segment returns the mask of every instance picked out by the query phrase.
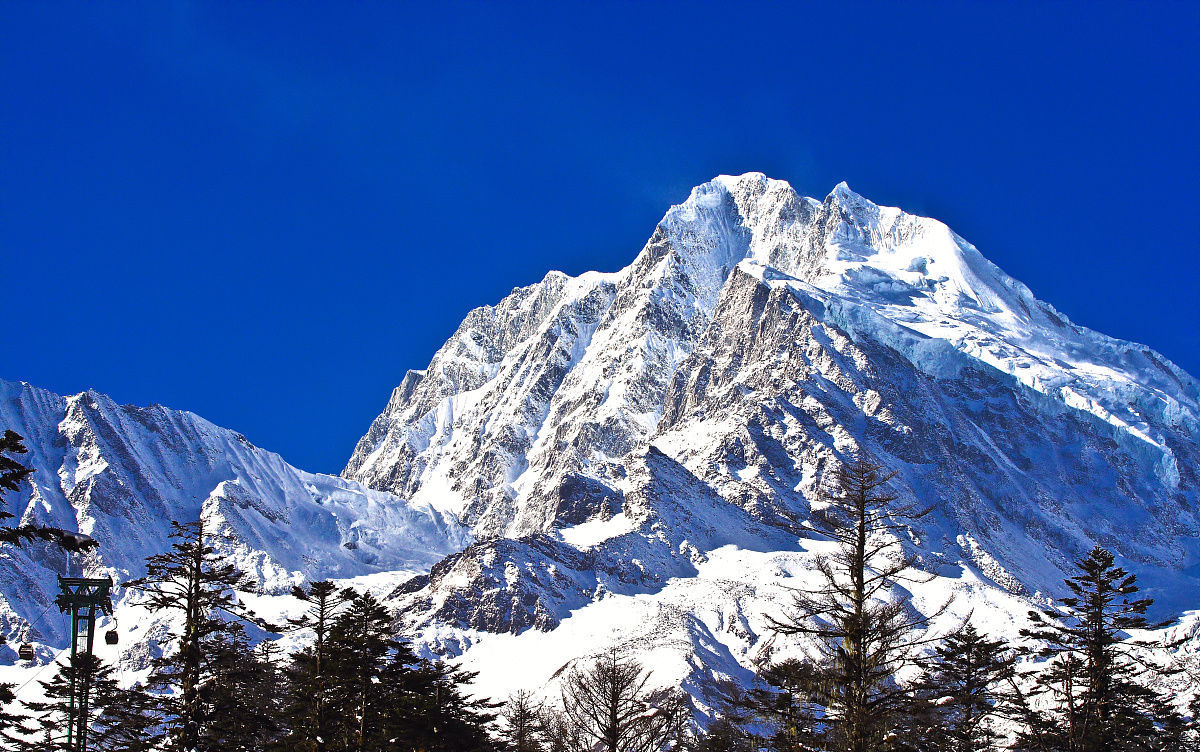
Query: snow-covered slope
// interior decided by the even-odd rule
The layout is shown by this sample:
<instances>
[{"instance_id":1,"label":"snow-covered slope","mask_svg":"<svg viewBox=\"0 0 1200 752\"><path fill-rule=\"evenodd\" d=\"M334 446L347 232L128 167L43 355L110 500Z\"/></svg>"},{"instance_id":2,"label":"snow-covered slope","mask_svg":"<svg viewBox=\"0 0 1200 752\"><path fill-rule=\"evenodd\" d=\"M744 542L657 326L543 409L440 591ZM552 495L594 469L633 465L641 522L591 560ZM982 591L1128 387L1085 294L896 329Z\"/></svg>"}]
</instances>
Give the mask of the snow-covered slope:
<instances>
[{"instance_id":1,"label":"snow-covered slope","mask_svg":"<svg viewBox=\"0 0 1200 752\"><path fill-rule=\"evenodd\" d=\"M21 494L6 494L10 510L26 521L49 524L89 534L102 543L99 554L74 563L75 569L111 573L119 583L142 573L145 556L164 550L172 520L187 521L202 515L217 535L217 544L255 577L264 592L284 592L304 578L353 577L373 572L400 570L420 571L468 542L469 536L451 517L343 479L299 471L273 453L254 447L242 435L216 426L191 413L155 406L144 408L117 405L108 397L91 391L65 398L25 384L0 381L0 425L22 434L30 451L20 459L36 471ZM20 637L58 645L66 638L56 609L50 618L36 619L57 593L56 575L65 573L66 561L59 552L32 545L0 548L0 628L12 644Z\"/></svg>"},{"instance_id":2,"label":"snow-covered slope","mask_svg":"<svg viewBox=\"0 0 1200 752\"><path fill-rule=\"evenodd\" d=\"M479 541L393 593L405 624L435 652L460 655L480 669L503 662L517 643L540 644L538 630L597 631L678 657L669 680L704 684L713 672L729 673L776 643L762 628L763 583L806 570L817 544L788 533L807 516L830 469L858 450L899 471L896 489L937 509L906 541L920 554L938 592L967 592L951 615L992 602L990 621L1013 626L1031 600L1057 594L1071 559L1098 543L1113 548L1142 579L1164 614L1195 608L1200 566L1198 383L1158 353L1075 326L941 223L872 204L840 184L822 201L801 197L788 184L753 174L718 177L669 210L634 263L619 272L570 278L557 273L469 316L423 372L410 372L356 450L343 475L461 515ZM612 616L615 602L643 613L634 627ZM722 611L715 621L700 618L702 601ZM540 687L560 663L526 683Z\"/></svg>"}]
</instances>

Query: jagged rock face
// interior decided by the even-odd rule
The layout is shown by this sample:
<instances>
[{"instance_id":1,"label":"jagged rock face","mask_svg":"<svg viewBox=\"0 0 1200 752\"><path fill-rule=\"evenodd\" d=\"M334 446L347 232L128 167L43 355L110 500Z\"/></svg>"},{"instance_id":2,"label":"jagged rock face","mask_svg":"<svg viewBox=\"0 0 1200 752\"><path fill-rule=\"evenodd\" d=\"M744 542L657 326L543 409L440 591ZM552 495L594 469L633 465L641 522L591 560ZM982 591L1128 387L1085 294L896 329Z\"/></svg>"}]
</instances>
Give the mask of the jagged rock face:
<instances>
[{"instance_id":1,"label":"jagged rock face","mask_svg":"<svg viewBox=\"0 0 1200 752\"><path fill-rule=\"evenodd\" d=\"M435 566L429 575L411 579L391 593L390 599L400 616L400 624L407 633L418 635L432 653L458 655L483 633L520 633L531 628L544 632L556 629L578 609L614 595L656 595L671 582L693 578L707 558L705 553L725 546L760 551L782 550L792 545L794 537L778 524L766 523L725 500L681 464L652 446L631 460L625 485L630 489L620 500L615 514L595 515L592 520L547 534L539 533L513 538L480 541Z\"/></svg>"},{"instance_id":2,"label":"jagged rock face","mask_svg":"<svg viewBox=\"0 0 1200 752\"><path fill-rule=\"evenodd\" d=\"M410 375L359 445L344 475L462 514L480 541L392 595L406 628L435 653L460 654L482 668L494 659L488 633L564 632L614 599L644 608L657 631L628 627L615 631L652 651L669 642L688 657L687 682L762 656L775 642L761 620L764 597L780 571L798 577L820 545L797 537L797 525L819 508L822 483L850 453L862 451L896 471L895 490L934 509L904 541L947 591L961 586L966 570L982 580L960 611L976 606L981 587L1016 599L1003 607L1023 613L1022 599L1058 592L1069 561L1097 543L1115 549L1142 577L1165 614L1196 607L1194 563L1200 553L1197 381L1148 348L1111 339L1072 324L939 222L877 206L839 185L823 202L800 197L786 184L753 174L709 182L668 212L634 262L621 272L567 278L557 274L469 317L418 380ZM729 547L761 555L742 572L714 579L707 574L730 558ZM722 604L705 619L690 599ZM520 333L508 337L497 321L519 322Z\"/></svg>"},{"instance_id":3,"label":"jagged rock face","mask_svg":"<svg viewBox=\"0 0 1200 752\"><path fill-rule=\"evenodd\" d=\"M102 542L102 548L74 566L96 574L111 573L119 583L144 572L144 558L165 549L172 520L188 521L203 517L214 536L214 545L254 577L265 592L282 592L306 578L345 577L396 569L422 570L470 540L453 518L332 476L312 474L295 469L274 454L253 446L242 435L215 426L193 414L157 406L142 408L116 405L110 398L90 391L67 399L24 384L0 381L0 425L22 434L30 451L20 460L35 469L29 487L16 494L5 493L9 510L26 522L48 524L88 534ZM60 552L43 546L27 545L0 551L0 625L12 642L58 593L55 575L65 573L67 562ZM51 643L62 638L60 619L41 620L30 637Z\"/></svg>"},{"instance_id":4,"label":"jagged rock face","mask_svg":"<svg viewBox=\"0 0 1200 752\"><path fill-rule=\"evenodd\" d=\"M842 301L802 282L771 280L761 267L746 266L733 274L709 331L673 380L654 441L729 500L764 518L807 517L824 471L848 449L863 451L899 473L894 486L935 513L914 530L921 547L941 562L972 561L1001 585L1022 592L1055 591L1072 558L1097 543L1119 551L1137 566L1165 610L1177 611L1197 605L1175 588L1198 549L1197 475L1200 447L1195 436L1175 435L1161 447L1119 430L1095 414L1070 408L959 351L946 350L933 368L924 370L899 351L860 330L852 336L831 323L830 309ZM1164 457L1180 474L1163 473ZM709 442L695 442L697 434L712 437Z\"/></svg>"},{"instance_id":5,"label":"jagged rock face","mask_svg":"<svg viewBox=\"0 0 1200 752\"><path fill-rule=\"evenodd\" d=\"M343 475L368 485L431 503L460 515L479 537L524 534L552 529L556 515L547 500L564 477L581 471L597 478L617 478L622 472L622 458L642 444L658 422L663 395L674 370L706 328L725 276L746 253L750 239L744 227L725 225L736 209L729 193L717 192L683 218L669 215L631 266L615 274L587 274L575 280L553 272L537 285L519 289L495 307L474 310L420 376L409 375L358 446Z\"/></svg>"},{"instance_id":6,"label":"jagged rock face","mask_svg":"<svg viewBox=\"0 0 1200 752\"><path fill-rule=\"evenodd\" d=\"M644 443L659 421L664 393L676 369L707 327L723 284L735 265L755 249L794 268L816 267L809 238L812 220L824 221L826 212L779 181L743 180L733 192L717 182L698 188L689 202L670 211L632 265L614 274L588 273L574 280L555 272L536 285L516 290L497 306L474 310L423 372L409 374L359 444L343 475L370 486L428 502L461 515L479 537L529 533L553 529L556 516L547 500L566 476L582 473L603 480L621 477L624 457ZM741 216L763 217L763 226L776 229L755 236Z\"/></svg>"}]
</instances>

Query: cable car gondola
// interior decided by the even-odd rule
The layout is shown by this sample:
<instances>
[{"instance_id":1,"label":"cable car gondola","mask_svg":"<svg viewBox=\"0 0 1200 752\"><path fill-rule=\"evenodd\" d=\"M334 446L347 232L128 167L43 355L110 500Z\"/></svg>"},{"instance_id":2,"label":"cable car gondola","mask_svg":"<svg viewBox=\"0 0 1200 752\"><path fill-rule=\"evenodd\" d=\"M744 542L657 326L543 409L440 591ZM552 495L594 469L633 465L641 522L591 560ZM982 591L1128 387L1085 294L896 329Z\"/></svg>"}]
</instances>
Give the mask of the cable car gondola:
<instances>
[{"instance_id":1,"label":"cable car gondola","mask_svg":"<svg viewBox=\"0 0 1200 752\"><path fill-rule=\"evenodd\" d=\"M35 657L34 649L31 643L23 643L19 648L18 653L20 660L33 661Z\"/></svg>"},{"instance_id":2,"label":"cable car gondola","mask_svg":"<svg viewBox=\"0 0 1200 752\"><path fill-rule=\"evenodd\" d=\"M105 643L108 645L117 645L119 641L119 637L117 632L114 628L105 633Z\"/></svg>"}]
</instances>

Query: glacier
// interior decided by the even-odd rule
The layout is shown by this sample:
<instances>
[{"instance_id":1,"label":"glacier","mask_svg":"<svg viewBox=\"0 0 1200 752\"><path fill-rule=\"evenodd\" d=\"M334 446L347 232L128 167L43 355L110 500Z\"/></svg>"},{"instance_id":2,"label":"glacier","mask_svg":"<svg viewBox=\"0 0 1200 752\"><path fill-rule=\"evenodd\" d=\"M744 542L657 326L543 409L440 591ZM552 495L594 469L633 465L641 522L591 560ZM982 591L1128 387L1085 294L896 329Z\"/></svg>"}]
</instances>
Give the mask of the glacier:
<instances>
[{"instance_id":1,"label":"glacier","mask_svg":"<svg viewBox=\"0 0 1200 752\"><path fill-rule=\"evenodd\" d=\"M1154 350L1077 326L939 221L876 205L841 184L821 200L801 196L788 183L752 173L715 178L669 209L629 267L571 277L558 271L470 314L424 369L408 371L355 449L340 478L306 473L187 412L118 406L94 392L63 399L24 384L3 384L0 420L27 437L36 472L34 490L18 504L27 517L81 530L108 542L96 558L76 565L128 579L163 541L168 519L204 514L218 525L223 547L263 583L255 607L286 611L291 583L326 577L371 583L397 612L397 626L425 653L454 658L479 671L478 690L500 698L519 688L552 694L556 675L618 641L655 667L656 681L686 687L703 710L717 680L746 681L757 664L807 647L771 633L766 617L786 611L790 589L812 581L812 561L827 545L803 535L799 527L820 505L820 490L831 469L857 451L897 471L895 491L935 509L902 540L928 578L894 594L931 613L953 595L944 624L969 614L995 635L1016 638L1029 606L1059 597L1072 559L1101 543L1137 574L1160 614L1192 637L1179 659L1196 663L1200 568L1200 385ZM0 625L12 639L29 633L52 647L62 634L31 625L63 563L46 550L4 550L0 562ZM118 657L133 671L146 663L134 642Z\"/></svg>"}]
</instances>

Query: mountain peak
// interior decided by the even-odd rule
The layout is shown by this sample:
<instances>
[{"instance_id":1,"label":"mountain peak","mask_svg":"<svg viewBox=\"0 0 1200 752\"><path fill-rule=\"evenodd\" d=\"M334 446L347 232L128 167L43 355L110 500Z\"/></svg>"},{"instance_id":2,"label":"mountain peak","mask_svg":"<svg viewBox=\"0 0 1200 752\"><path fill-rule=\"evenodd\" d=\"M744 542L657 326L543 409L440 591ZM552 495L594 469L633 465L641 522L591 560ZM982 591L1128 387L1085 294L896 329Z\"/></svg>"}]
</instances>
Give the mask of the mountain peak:
<instances>
[{"instance_id":1,"label":"mountain peak","mask_svg":"<svg viewBox=\"0 0 1200 752\"><path fill-rule=\"evenodd\" d=\"M999 371L1029 388L1088 413L1161 452L1163 423L1195 425L1195 384L1168 361L1142 348L1073 326L939 221L872 204L840 181L823 201L801 196L787 182L752 172L718 176L692 189L685 201L670 207L637 258L621 272L572 278L554 275L468 317L420 379L407 379L358 445L344 475L465 516L472 525L484 520L490 532L537 529L553 522L535 498L558 482L544 468L561 464L560 451L588 472L618 472L613 462L657 430L665 387L712 323L736 267L745 260L810 286L836 302L834 309L943 343L979 366ZM586 413L595 407L594 423L569 417ZM1163 477L1175 477L1168 458Z\"/></svg>"},{"instance_id":2,"label":"mountain peak","mask_svg":"<svg viewBox=\"0 0 1200 752\"><path fill-rule=\"evenodd\" d=\"M748 186L766 187L769 183L783 183L784 181L773 180L761 172L747 172L740 175L720 174L707 183L719 185L732 192L743 190Z\"/></svg>"},{"instance_id":3,"label":"mountain peak","mask_svg":"<svg viewBox=\"0 0 1200 752\"><path fill-rule=\"evenodd\" d=\"M848 185L847 181L842 180L835 186L831 192L831 195L847 195L858 196Z\"/></svg>"}]
</instances>

